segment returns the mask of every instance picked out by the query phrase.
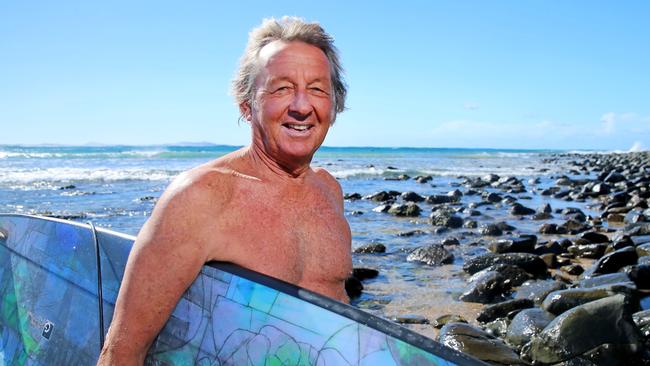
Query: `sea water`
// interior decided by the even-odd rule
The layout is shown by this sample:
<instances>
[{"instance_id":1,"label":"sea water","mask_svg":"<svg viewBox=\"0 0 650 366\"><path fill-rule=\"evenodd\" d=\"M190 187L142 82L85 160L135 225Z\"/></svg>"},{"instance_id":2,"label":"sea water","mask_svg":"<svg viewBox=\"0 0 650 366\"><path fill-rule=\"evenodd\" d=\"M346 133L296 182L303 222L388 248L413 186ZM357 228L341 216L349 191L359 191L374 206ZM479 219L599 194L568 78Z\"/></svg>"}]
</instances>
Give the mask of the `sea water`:
<instances>
[{"instance_id":1,"label":"sea water","mask_svg":"<svg viewBox=\"0 0 650 366\"><path fill-rule=\"evenodd\" d=\"M135 235L151 213L156 201L170 181L181 172L224 155L240 147L219 145L165 146L0 146L0 213L44 214L84 222L92 221L97 226ZM534 209L547 202L555 209L569 206L581 208L590 214L588 203L567 202L539 195L538 191L551 185L558 176L571 174L566 164L552 162L560 151L477 149L344 147L321 147L311 165L325 168L339 181L345 193L358 193L364 196L383 190L412 191L422 195L443 194L458 188L464 190L462 183L465 178L496 174L502 177L514 176L525 182L528 191L521 203ZM455 299L465 284L466 277L460 269L464 258L486 251L483 246L470 245L479 239L471 232L458 235L462 244L452 250L456 259L452 265L433 267L405 261L408 253L417 247L438 242L453 233L435 234L426 220L432 205L421 204L423 211L419 218L399 218L373 210L379 203L364 199L345 202L345 210L352 232L353 248L372 242L382 242L388 251L380 255L353 255L354 266L380 269L380 277L367 282L364 294L354 305L386 317L412 312L433 316L446 312L470 313L475 310L470 304L459 304ZM476 219L480 222L506 221L525 233L535 233L539 224L529 219L522 220L508 214L507 207L495 206ZM401 175L431 175L434 179L422 185L413 179L391 180ZM421 230L425 234L406 237L398 234L412 230ZM465 198L464 203L481 200L479 196Z\"/></svg>"}]
</instances>

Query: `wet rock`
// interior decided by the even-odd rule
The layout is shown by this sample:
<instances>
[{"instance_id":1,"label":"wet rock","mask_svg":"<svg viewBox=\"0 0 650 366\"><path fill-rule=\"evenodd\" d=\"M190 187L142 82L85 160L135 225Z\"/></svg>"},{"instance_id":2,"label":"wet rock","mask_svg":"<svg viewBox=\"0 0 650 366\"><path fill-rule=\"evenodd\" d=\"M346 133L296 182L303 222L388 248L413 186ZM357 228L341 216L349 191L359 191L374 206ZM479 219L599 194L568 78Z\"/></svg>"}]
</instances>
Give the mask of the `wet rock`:
<instances>
[{"instance_id":1,"label":"wet rock","mask_svg":"<svg viewBox=\"0 0 650 366\"><path fill-rule=\"evenodd\" d=\"M535 276L545 276L547 273L547 268L545 262L535 255L526 253L513 253L499 254L488 253L474 257L466 261L462 269L469 274L473 274L486 268L498 264L505 264L514 265Z\"/></svg>"},{"instance_id":2,"label":"wet rock","mask_svg":"<svg viewBox=\"0 0 650 366\"><path fill-rule=\"evenodd\" d=\"M536 211L521 204L517 203L515 203L514 205L513 203L511 210L510 209L510 214L517 216L532 215L536 213Z\"/></svg>"},{"instance_id":3,"label":"wet rock","mask_svg":"<svg viewBox=\"0 0 650 366\"><path fill-rule=\"evenodd\" d=\"M554 315L539 308L530 308L528 309L524 309L515 315L508 328L506 335L506 339L508 343L518 348L520 348L531 340L533 336L535 336L542 332L543 330L555 317Z\"/></svg>"},{"instance_id":4,"label":"wet rock","mask_svg":"<svg viewBox=\"0 0 650 366\"><path fill-rule=\"evenodd\" d=\"M650 338L650 310L645 310L634 313L632 317L635 324L642 334L646 339Z\"/></svg>"},{"instance_id":5,"label":"wet rock","mask_svg":"<svg viewBox=\"0 0 650 366\"><path fill-rule=\"evenodd\" d=\"M353 276L351 276L346 279L345 284L345 289L348 296L351 299L359 297L361 295L363 288L361 281L357 278Z\"/></svg>"},{"instance_id":6,"label":"wet rock","mask_svg":"<svg viewBox=\"0 0 650 366\"><path fill-rule=\"evenodd\" d=\"M429 320L425 317L421 315L415 314L403 314L405 315L400 315L393 318L391 319L395 322L401 324L428 324Z\"/></svg>"},{"instance_id":7,"label":"wet rock","mask_svg":"<svg viewBox=\"0 0 650 366\"><path fill-rule=\"evenodd\" d=\"M607 249L607 244L587 244L585 245L579 245L568 247L567 251L577 257L593 259L598 259L602 257Z\"/></svg>"},{"instance_id":8,"label":"wet rock","mask_svg":"<svg viewBox=\"0 0 650 366\"><path fill-rule=\"evenodd\" d=\"M618 172L614 171L611 171L603 180L604 182L614 184L626 180L625 176L624 176Z\"/></svg>"},{"instance_id":9,"label":"wet rock","mask_svg":"<svg viewBox=\"0 0 650 366\"><path fill-rule=\"evenodd\" d=\"M518 252L527 253L533 253L535 245L537 241L537 237L533 235L529 236L511 237L506 239L502 239L494 240L488 245L489 250L495 253L514 253Z\"/></svg>"},{"instance_id":10,"label":"wet rock","mask_svg":"<svg viewBox=\"0 0 650 366\"><path fill-rule=\"evenodd\" d=\"M424 201L425 198L418 194L414 192L405 192L401 194L401 196L402 200L410 202L420 202Z\"/></svg>"},{"instance_id":11,"label":"wet rock","mask_svg":"<svg viewBox=\"0 0 650 366\"><path fill-rule=\"evenodd\" d=\"M412 261L421 262L425 263L431 266L436 266L444 264L448 264L453 262L454 256L441 245L439 244L433 244L426 247L421 247L416 249L410 253L407 257L407 261L412 262Z\"/></svg>"},{"instance_id":12,"label":"wet rock","mask_svg":"<svg viewBox=\"0 0 650 366\"><path fill-rule=\"evenodd\" d=\"M529 299L511 299L513 300L508 300L498 303L486 306L479 313L477 320L484 323L493 321L499 318L505 317L514 312L524 309L531 308L534 306L534 302Z\"/></svg>"},{"instance_id":13,"label":"wet rock","mask_svg":"<svg viewBox=\"0 0 650 366\"><path fill-rule=\"evenodd\" d=\"M499 228L499 226L495 224L488 224L486 225L481 225L479 232L481 235L490 236L499 236L503 234L503 230Z\"/></svg>"},{"instance_id":14,"label":"wet rock","mask_svg":"<svg viewBox=\"0 0 650 366\"><path fill-rule=\"evenodd\" d=\"M355 277L361 281L365 281L364 280L376 278L378 276L379 272L378 270L369 268L357 267L358 268L353 268L352 276Z\"/></svg>"},{"instance_id":15,"label":"wet rock","mask_svg":"<svg viewBox=\"0 0 650 366\"><path fill-rule=\"evenodd\" d=\"M473 229L477 228L478 226L478 222L474 220L468 219L464 221L463 226L464 228Z\"/></svg>"},{"instance_id":16,"label":"wet rock","mask_svg":"<svg viewBox=\"0 0 650 366\"><path fill-rule=\"evenodd\" d=\"M433 178L432 176L428 175L426 176L417 176L414 178L417 183L419 183L423 184L428 182L432 180Z\"/></svg>"},{"instance_id":17,"label":"wet rock","mask_svg":"<svg viewBox=\"0 0 650 366\"><path fill-rule=\"evenodd\" d=\"M443 239L441 243L442 245L447 246L451 246L460 245L460 243L458 239L454 237L448 237L444 239Z\"/></svg>"},{"instance_id":18,"label":"wet rock","mask_svg":"<svg viewBox=\"0 0 650 366\"><path fill-rule=\"evenodd\" d=\"M567 232L566 228L561 227L554 223L545 223L540 226L539 231L542 234L566 234Z\"/></svg>"},{"instance_id":19,"label":"wet rock","mask_svg":"<svg viewBox=\"0 0 650 366\"><path fill-rule=\"evenodd\" d=\"M495 203L496 203L500 202L503 198L502 196L496 193L490 192L491 193L486 193L483 195L483 199L488 202Z\"/></svg>"},{"instance_id":20,"label":"wet rock","mask_svg":"<svg viewBox=\"0 0 650 366\"><path fill-rule=\"evenodd\" d=\"M455 203L456 202L458 201L462 198L463 194L460 190L456 189L447 193L447 196L449 196L453 198Z\"/></svg>"},{"instance_id":21,"label":"wet rock","mask_svg":"<svg viewBox=\"0 0 650 366\"><path fill-rule=\"evenodd\" d=\"M406 231L398 233L397 235L401 237L409 237L417 235L423 235L428 234L424 231L420 230L408 230L410 231Z\"/></svg>"},{"instance_id":22,"label":"wet rock","mask_svg":"<svg viewBox=\"0 0 650 366\"><path fill-rule=\"evenodd\" d=\"M559 315L568 310L580 305L596 300L611 296L615 294L608 289L600 287L595 288L573 288L554 291L548 294L542 303L541 308L555 315Z\"/></svg>"},{"instance_id":23,"label":"wet rock","mask_svg":"<svg viewBox=\"0 0 650 366\"><path fill-rule=\"evenodd\" d=\"M617 284L632 284L631 280L627 274L622 272L617 272L615 273L607 274L596 276L589 278L580 280L577 284L578 287L587 288L597 287L601 286Z\"/></svg>"},{"instance_id":24,"label":"wet rock","mask_svg":"<svg viewBox=\"0 0 650 366\"><path fill-rule=\"evenodd\" d=\"M506 332L510 322L510 319L506 318L499 318L499 319L486 323L483 326L484 331L489 334L493 336L501 338L505 337Z\"/></svg>"},{"instance_id":25,"label":"wet rock","mask_svg":"<svg viewBox=\"0 0 650 366\"><path fill-rule=\"evenodd\" d=\"M440 329L445 325L449 323L467 323L467 319L466 321L462 316L453 314L447 314L441 316L437 318L431 323L434 328Z\"/></svg>"},{"instance_id":26,"label":"wet rock","mask_svg":"<svg viewBox=\"0 0 650 366\"><path fill-rule=\"evenodd\" d=\"M573 234L574 235L580 233L584 231L589 230L589 226L586 225L574 219L570 219L561 224L558 228L558 233L564 232L565 233Z\"/></svg>"},{"instance_id":27,"label":"wet rock","mask_svg":"<svg viewBox=\"0 0 650 366\"><path fill-rule=\"evenodd\" d=\"M390 204L383 204L372 209L373 212L386 213L391 209L392 205Z\"/></svg>"},{"instance_id":28,"label":"wet rock","mask_svg":"<svg viewBox=\"0 0 650 366\"><path fill-rule=\"evenodd\" d=\"M359 247L354 250L355 253L385 253L386 249L385 245L381 243L374 242L370 242L372 243L365 244Z\"/></svg>"},{"instance_id":29,"label":"wet rock","mask_svg":"<svg viewBox=\"0 0 650 366\"><path fill-rule=\"evenodd\" d=\"M524 364L513 350L497 338L472 325L461 323L449 323L442 328L438 340L445 345L463 353L466 353L491 364L510 365L522 365Z\"/></svg>"},{"instance_id":30,"label":"wet rock","mask_svg":"<svg viewBox=\"0 0 650 366\"><path fill-rule=\"evenodd\" d=\"M363 198L377 202L384 202L388 201L392 199L392 197L389 193L385 191L380 191L382 192L377 192L373 194L369 195Z\"/></svg>"},{"instance_id":31,"label":"wet rock","mask_svg":"<svg viewBox=\"0 0 650 366\"><path fill-rule=\"evenodd\" d=\"M616 272L625 266L636 264L638 256L634 247L626 247L605 255L592 265L588 270L583 273L582 278L588 278L596 275Z\"/></svg>"},{"instance_id":32,"label":"wet rock","mask_svg":"<svg viewBox=\"0 0 650 366\"><path fill-rule=\"evenodd\" d=\"M528 299L533 300L535 304L541 304L548 294L554 291L563 289L567 288L565 284L561 282L552 280L544 280L542 281L538 280L536 281L530 281L525 283L517 289L515 296L516 299Z\"/></svg>"},{"instance_id":33,"label":"wet rock","mask_svg":"<svg viewBox=\"0 0 650 366\"><path fill-rule=\"evenodd\" d=\"M576 357L604 344L619 345L628 345L641 348L641 338L638 330L632 321L630 307L623 295L616 295L590 302L567 311L553 320L540 334L531 340L530 355L535 362L546 363L556 363Z\"/></svg>"},{"instance_id":34,"label":"wet rock","mask_svg":"<svg viewBox=\"0 0 650 366\"><path fill-rule=\"evenodd\" d=\"M487 272L483 272L477 276L473 276L470 282L463 291L459 298L459 300L466 302L473 302L487 304L501 301L506 298L506 294L511 288L504 283L505 278L498 272L494 271L489 271Z\"/></svg>"},{"instance_id":35,"label":"wet rock","mask_svg":"<svg viewBox=\"0 0 650 366\"><path fill-rule=\"evenodd\" d=\"M584 271L584 269L581 265L577 264L572 264L560 267L560 270L568 275L577 276L581 275Z\"/></svg>"},{"instance_id":36,"label":"wet rock","mask_svg":"<svg viewBox=\"0 0 650 366\"><path fill-rule=\"evenodd\" d=\"M647 256L649 256L650 254L650 243L645 243L647 244L639 244L636 248L637 255L640 257Z\"/></svg>"},{"instance_id":37,"label":"wet rock","mask_svg":"<svg viewBox=\"0 0 650 366\"><path fill-rule=\"evenodd\" d=\"M625 272L628 276L635 284L638 289L645 290L650 290L650 264L639 264L626 268Z\"/></svg>"},{"instance_id":38,"label":"wet rock","mask_svg":"<svg viewBox=\"0 0 650 366\"><path fill-rule=\"evenodd\" d=\"M609 242L609 238L605 235L601 233L599 233L595 231L588 231L582 233L578 236L579 238L584 239L594 244L603 243L607 243Z\"/></svg>"},{"instance_id":39,"label":"wet rock","mask_svg":"<svg viewBox=\"0 0 650 366\"><path fill-rule=\"evenodd\" d=\"M455 202L455 198L450 196L444 195L430 195L425 198L425 202L431 204L438 204L451 203Z\"/></svg>"},{"instance_id":40,"label":"wet rock","mask_svg":"<svg viewBox=\"0 0 650 366\"><path fill-rule=\"evenodd\" d=\"M438 210L433 212L430 216L430 223L435 226L441 226L451 228L460 228L463 224L463 219L456 215L450 210Z\"/></svg>"},{"instance_id":41,"label":"wet rock","mask_svg":"<svg viewBox=\"0 0 650 366\"><path fill-rule=\"evenodd\" d=\"M347 193L344 195L344 199L347 200L358 200L362 198L362 196L358 193Z\"/></svg>"},{"instance_id":42,"label":"wet rock","mask_svg":"<svg viewBox=\"0 0 650 366\"><path fill-rule=\"evenodd\" d=\"M389 208L388 213L396 216L403 217L415 217L419 216L421 212L421 208L416 204L412 202L408 202L407 204L394 204Z\"/></svg>"}]
</instances>

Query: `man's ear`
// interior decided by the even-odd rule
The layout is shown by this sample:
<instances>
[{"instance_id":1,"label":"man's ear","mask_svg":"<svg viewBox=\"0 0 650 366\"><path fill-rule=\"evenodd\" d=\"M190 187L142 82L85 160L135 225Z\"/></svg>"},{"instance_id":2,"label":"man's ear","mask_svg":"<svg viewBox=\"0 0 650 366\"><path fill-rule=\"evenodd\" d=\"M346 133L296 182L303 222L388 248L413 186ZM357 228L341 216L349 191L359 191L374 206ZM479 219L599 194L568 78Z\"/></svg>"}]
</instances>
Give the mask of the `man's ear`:
<instances>
[{"instance_id":1,"label":"man's ear","mask_svg":"<svg viewBox=\"0 0 650 366\"><path fill-rule=\"evenodd\" d=\"M249 122L251 121L252 117L252 111L249 102L246 101L239 104L240 113L243 118Z\"/></svg>"}]
</instances>

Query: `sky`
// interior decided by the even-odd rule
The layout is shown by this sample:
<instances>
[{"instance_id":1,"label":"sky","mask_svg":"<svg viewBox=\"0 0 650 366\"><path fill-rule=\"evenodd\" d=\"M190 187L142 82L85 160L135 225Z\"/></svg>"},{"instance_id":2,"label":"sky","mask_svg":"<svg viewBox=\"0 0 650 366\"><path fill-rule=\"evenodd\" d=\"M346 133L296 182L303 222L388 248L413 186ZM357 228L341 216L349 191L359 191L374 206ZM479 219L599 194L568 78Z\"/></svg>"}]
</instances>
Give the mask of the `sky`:
<instances>
[{"instance_id":1,"label":"sky","mask_svg":"<svg viewBox=\"0 0 650 366\"><path fill-rule=\"evenodd\" d=\"M0 144L115 144L142 145L199 142L245 146L250 140L250 127L238 121L238 110L228 89L251 30L265 18L292 15L319 22L334 37L346 72L349 109L339 115L324 144L328 146L387 146L538 149L650 150L650 1L404 1L394 2L362 1L100 1L7 1L0 2Z\"/></svg>"}]
</instances>

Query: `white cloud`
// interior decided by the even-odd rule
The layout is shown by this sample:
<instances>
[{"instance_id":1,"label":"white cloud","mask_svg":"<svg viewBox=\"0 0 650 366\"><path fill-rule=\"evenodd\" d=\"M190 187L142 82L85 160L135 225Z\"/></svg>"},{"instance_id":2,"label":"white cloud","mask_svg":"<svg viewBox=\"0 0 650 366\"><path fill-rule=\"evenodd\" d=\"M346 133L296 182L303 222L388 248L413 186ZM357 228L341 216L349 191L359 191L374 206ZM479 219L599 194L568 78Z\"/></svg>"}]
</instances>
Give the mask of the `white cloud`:
<instances>
[{"instance_id":1,"label":"white cloud","mask_svg":"<svg viewBox=\"0 0 650 366\"><path fill-rule=\"evenodd\" d=\"M645 134L650 133L650 116L643 117L636 113L631 112L623 113L608 112L601 117L602 129L602 135L609 135L621 133L630 133Z\"/></svg>"}]
</instances>

